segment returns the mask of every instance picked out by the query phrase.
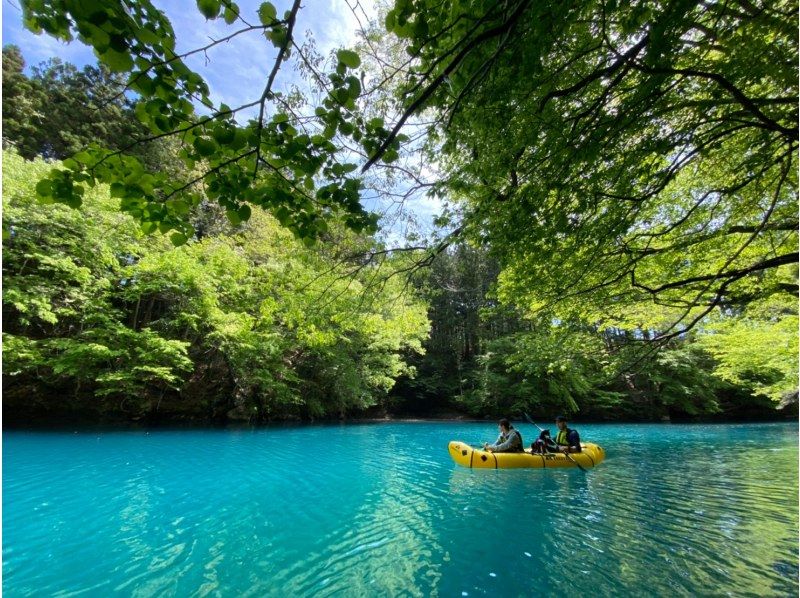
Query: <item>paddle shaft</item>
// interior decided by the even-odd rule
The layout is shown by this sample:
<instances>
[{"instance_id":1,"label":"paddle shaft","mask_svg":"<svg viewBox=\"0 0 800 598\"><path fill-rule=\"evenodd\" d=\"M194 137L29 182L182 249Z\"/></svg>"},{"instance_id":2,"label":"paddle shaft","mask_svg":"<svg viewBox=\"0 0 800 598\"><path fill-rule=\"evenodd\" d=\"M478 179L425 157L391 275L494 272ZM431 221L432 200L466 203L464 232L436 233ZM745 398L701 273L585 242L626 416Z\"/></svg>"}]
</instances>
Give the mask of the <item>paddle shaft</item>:
<instances>
[{"instance_id":1,"label":"paddle shaft","mask_svg":"<svg viewBox=\"0 0 800 598\"><path fill-rule=\"evenodd\" d=\"M565 452L566 457L576 465L580 469L584 472L588 471L582 466L573 458L570 456L569 452ZM541 431L544 430L530 418L526 412L524 415L527 420ZM570 449L567 447L567 451Z\"/></svg>"}]
</instances>

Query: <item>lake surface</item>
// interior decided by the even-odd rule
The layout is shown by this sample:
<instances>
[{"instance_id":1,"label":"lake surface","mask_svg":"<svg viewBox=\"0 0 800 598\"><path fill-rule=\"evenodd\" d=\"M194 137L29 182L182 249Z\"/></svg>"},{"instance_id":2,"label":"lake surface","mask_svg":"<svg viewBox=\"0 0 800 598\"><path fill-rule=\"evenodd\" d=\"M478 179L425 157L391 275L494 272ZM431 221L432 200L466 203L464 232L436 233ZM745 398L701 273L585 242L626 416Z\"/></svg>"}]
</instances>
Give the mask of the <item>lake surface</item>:
<instances>
[{"instance_id":1,"label":"lake surface","mask_svg":"<svg viewBox=\"0 0 800 598\"><path fill-rule=\"evenodd\" d=\"M268 596L493 596L798 595L798 430L796 424L700 425L576 425L584 441L595 441L607 450L607 460L594 470L467 470L454 465L446 452L449 439L476 443L496 437L495 424L405 423L260 428L244 430L9 432L3 433L3 592L5 596ZM534 438L533 426L520 424L527 444Z\"/></svg>"}]
</instances>

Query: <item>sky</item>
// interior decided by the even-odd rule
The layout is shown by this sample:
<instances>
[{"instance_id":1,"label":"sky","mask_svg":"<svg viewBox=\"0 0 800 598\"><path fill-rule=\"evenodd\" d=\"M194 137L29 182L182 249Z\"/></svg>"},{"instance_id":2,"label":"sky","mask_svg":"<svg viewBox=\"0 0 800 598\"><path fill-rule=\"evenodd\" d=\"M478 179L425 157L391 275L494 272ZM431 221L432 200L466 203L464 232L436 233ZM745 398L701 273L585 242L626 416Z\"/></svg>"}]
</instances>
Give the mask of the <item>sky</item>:
<instances>
[{"instance_id":1,"label":"sky","mask_svg":"<svg viewBox=\"0 0 800 598\"><path fill-rule=\"evenodd\" d=\"M228 42L215 47L208 52L208 63L202 54L191 56L186 61L188 65L202 74L210 86L213 100L235 106L257 97L261 92L278 51L257 30L239 36ZM337 48L355 45L357 38L358 22L345 0L306 0L298 14L294 37L302 39L306 31L311 31L320 51L325 54ZM35 65L55 56L79 66L96 62L92 49L78 41L63 43L45 34L36 35L23 28L18 0L2 0L3 44L15 44L20 47L28 65ZM174 28L179 53L207 45L213 39L219 39L241 27L241 23L229 27L222 19L206 20L197 9L195 0L154 0L154 5L166 13ZM238 0L238 4L243 17L252 23L258 23L257 11L262 0ZM280 16L291 7L290 0L273 0ZM282 68L279 84L289 84L293 81L291 69ZM367 9L358 11L363 22L365 12L370 16L375 15L368 1L361 5Z\"/></svg>"},{"instance_id":2,"label":"sky","mask_svg":"<svg viewBox=\"0 0 800 598\"><path fill-rule=\"evenodd\" d=\"M252 101L260 96L278 51L256 30L241 35L208 51L206 58L202 53L186 58L187 64L202 75L209 85L212 101L234 107ZM376 14L372 0L343 0L305 0L299 12L295 28L295 38L300 45L308 32L312 34L319 52L326 55L338 48L355 46L360 20L363 25ZM79 66L96 63L92 49L78 41L63 43L45 34L36 35L24 29L18 0L2 0L2 43L19 45L28 68L55 56ZM236 26L229 26L221 19L208 21L198 11L195 0L153 0L154 5L166 13L174 28L179 53L207 45L213 39L219 39L236 30ZM432 218L442 210L438 200L420 196L407 201L404 208L423 234L430 231ZM281 70L274 89L285 90L301 82L299 73L286 63ZM384 220L394 241L399 242L408 220L393 213ZM258 23L257 11L262 0L237 0L242 17L251 22ZM378 199L365 199L364 204L368 210L391 213L391 205ZM273 0L280 16L291 7L291 0ZM254 112L240 115L246 118L257 116ZM354 6L358 19L349 6Z\"/></svg>"}]
</instances>

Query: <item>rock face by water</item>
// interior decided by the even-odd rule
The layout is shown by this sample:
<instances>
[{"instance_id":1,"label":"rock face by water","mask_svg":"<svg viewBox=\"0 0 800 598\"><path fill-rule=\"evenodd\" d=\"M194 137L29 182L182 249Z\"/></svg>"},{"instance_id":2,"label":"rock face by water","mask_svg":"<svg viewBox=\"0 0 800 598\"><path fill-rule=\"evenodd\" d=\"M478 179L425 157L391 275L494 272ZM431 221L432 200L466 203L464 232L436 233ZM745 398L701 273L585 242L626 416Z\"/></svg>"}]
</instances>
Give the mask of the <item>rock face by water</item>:
<instances>
[{"instance_id":1,"label":"rock face by water","mask_svg":"<svg viewBox=\"0 0 800 598\"><path fill-rule=\"evenodd\" d=\"M256 416L258 415L257 410L249 406L245 396L241 393L237 393L234 398L233 403L234 404L233 408L227 411L226 414L227 418L233 421L245 422L250 421Z\"/></svg>"}]
</instances>

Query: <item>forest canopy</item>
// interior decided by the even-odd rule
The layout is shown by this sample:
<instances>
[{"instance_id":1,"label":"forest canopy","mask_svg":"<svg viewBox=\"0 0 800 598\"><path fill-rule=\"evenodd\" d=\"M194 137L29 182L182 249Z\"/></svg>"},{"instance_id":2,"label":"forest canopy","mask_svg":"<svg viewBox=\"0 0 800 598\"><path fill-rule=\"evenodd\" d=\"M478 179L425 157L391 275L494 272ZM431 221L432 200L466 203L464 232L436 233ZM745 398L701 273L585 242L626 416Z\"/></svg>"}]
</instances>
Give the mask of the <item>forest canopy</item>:
<instances>
[{"instance_id":1,"label":"forest canopy","mask_svg":"<svg viewBox=\"0 0 800 598\"><path fill-rule=\"evenodd\" d=\"M538 3L524 2L398 2L386 17L386 28L403 38L419 58L400 92L408 113L418 105L432 109L439 119L430 132L441 140L449 175L448 185L462 194L468 205L466 219L477 237L489 245L502 261L501 295L533 311L554 307L615 325L631 325L655 329L664 340L696 324L718 307L732 310L779 293L797 294L797 2L576 2ZM656 305L655 318L644 317L637 304Z\"/></svg>"},{"instance_id":2,"label":"forest canopy","mask_svg":"<svg viewBox=\"0 0 800 598\"><path fill-rule=\"evenodd\" d=\"M54 384L87 384L102 397L127 386L151 410L153 391L179 393L210 364L202 350L222 353L239 406L296 405L303 416L367 407L385 398L390 404L464 410L477 414L547 408L611 417L711 413L750 401L786 404L797 397L798 222L797 218L798 70L797 2L696 2L395 0L362 25L358 47L337 49L325 58L297 37L298 0L281 12L269 1L247 15L232 1L197 1L202 16L226 23L230 34L203 47L177 52L175 29L156 3L124 0L102 4L23 0L24 25L33 31L90 45L99 63L82 69L55 60L26 71L18 49L3 48L3 141L23 157L62 160L50 167L6 153L9 168L36 174L31 189L4 194L4 314L15 381L44 367ZM234 107L215 101L203 73L188 67L187 59L236 37L258 34L274 57L262 89L252 90L253 100ZM392 224L364 207L367 193L402 205L410 196L426 195L447 205L429 239L413 235L400 242ZM60 218L88 239L100 234L74 213L32 203L34 199L120 217L113 239L88 256L81 240L57 242ZM343 395L327 400L314 363L324 353ZM307 90L281 88L280 74L291 63L305 76ZM263 271L265 259L281 271L301 261L308 272L272 278ZM102 255L114 275L94 277L90 260ZM129 334L125 358L107 343ZM45 257L36 234L55 244ZM64 275L77 297L62 297ZM272 291L279 307L262 307Z\"/></svg>"}]
</instances>

